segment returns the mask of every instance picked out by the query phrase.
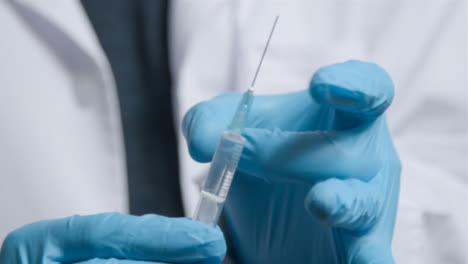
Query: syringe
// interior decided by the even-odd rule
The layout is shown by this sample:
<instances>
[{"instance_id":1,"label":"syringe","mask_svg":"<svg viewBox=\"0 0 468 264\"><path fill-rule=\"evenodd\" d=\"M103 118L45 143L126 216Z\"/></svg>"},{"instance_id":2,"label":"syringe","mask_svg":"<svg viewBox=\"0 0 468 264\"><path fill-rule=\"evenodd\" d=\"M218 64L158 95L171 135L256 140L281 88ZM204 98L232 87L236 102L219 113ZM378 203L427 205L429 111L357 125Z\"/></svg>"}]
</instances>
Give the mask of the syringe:
<instances>
[{"instance_id":1,"label":"syringe","mask_svg":"<svg viewBox=\"0 0 468 264\"><path fill-rule=\"evenodd\" d=\"M254 85L275 28L278 20L280 16L276 16L270 33L250 88L243 94L228 131L224 131L222 134L212 160L210 169L201 191L201 195L196 208L193 219L207 224L212 226L216 226L223 207L242 153L246 139L241 135L246 123L249 111L254 99L253 90Z\"/></svg>"}]
</instances>

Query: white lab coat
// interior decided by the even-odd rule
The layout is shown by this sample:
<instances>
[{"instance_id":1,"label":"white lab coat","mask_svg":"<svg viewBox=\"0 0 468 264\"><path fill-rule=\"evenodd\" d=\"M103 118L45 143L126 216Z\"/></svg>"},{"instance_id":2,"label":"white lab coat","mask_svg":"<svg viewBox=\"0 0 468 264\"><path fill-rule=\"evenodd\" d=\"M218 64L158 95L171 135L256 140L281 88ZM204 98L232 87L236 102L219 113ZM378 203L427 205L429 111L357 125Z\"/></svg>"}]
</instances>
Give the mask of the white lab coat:
<instances>
[{"instance_id":1,"label":"white lab coat","mask_svg":"<svg viewBox=\"0 0 468 264\"><path fill-rule=\"evenodd\" d=\"M173 0L171 8L171 65L177 94L174 100L179 121L189 106L225 91L245 89L254 71L274 15L280 13L281 17L267 57L257 82L258 93L276 93L306 88L313 72L321 66L352 58L377 62L389 71L395 82L396 97L388 113L389 125L403 164L401 195L394 242L394 252L398 263L466 263L467 228L465 223L468 175L465 162L468 151L466 103L467 73L466 2L462 0L404 1L337 0L331 1L294 0L282 1L261 0L213 1ZM0 26L3 36L0 42L0 125L0 240L8 231L25 223L41 219L107 211L127 211L126 177L118 105L110 68L78 0L2 0L0 4ZM198 194L195 180L206 172L206 166L192 162L179 133L183 197L188 216L192 213Z\"/></svg>"}]
</instances>

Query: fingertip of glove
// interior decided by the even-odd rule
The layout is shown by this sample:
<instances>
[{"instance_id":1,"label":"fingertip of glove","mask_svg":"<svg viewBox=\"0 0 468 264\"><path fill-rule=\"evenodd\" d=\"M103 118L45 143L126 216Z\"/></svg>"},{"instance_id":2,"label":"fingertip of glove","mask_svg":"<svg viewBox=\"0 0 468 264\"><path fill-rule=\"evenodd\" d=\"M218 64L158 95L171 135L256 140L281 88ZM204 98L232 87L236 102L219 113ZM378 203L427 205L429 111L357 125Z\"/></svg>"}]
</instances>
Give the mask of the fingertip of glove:
<instances>
[{"instance_id":1,"label":"fingertip of glove","mask_svg":"<svg viewBox=\"0 0 468 264\"><path fill-rule=\"evenodd\" d=\"M25 232L25 228L23 227L21 228L13 231L9 233L3 241L2 243L0 254L0 262L3 263L1 261L4 256L7 260L8 259L12 258L11 254L17 254L21 249L21 245L32 235L28 235L28 232ZM10 255L7 258L6 255Z\"/></svg>"},{"instance_id":2,"label":"fingertip of glove","mask_svg":"<svg viewBox=\"0 0 468 264\"><path fill-rule=\"evenodd\" d=\"M212 259L214 263L221 263L225 256L227 251L227 247L223 232L221 231L219 227L218 227L214 230L216 230L210 240L204 245L205 251L206 256L211 259Z\"/></svg>"},{"instance_id":3,"label":"fingertip of glove","mask_svg":"<svg viewBox=\"0 0 468 264\"><path fill-rule=\"evenodd\" d=\"M183 133L186 140L189 153L194 160L204 163L211 161L216 145L216 140L213 140L214 136L215 135L219 134L219 128L215 121L210 121L206 116L206 112L208 107L207 102L201 102L190 109L184 117L182 125Z\"/></svg>"},{"instance_id":4,"label":"fingertip of glove","mask_svg":"<svg viewBox=\"0 0 468 264\"><path fill-rule=\"evenodd\" d=\"M172 218L151 214L140 216L139 229L132 234L140 234L139 237L157 238L161 241L158 242L168 249L167 255L179 259L179 257L184 256L198 262L216 263L220 263L226 254L226 243L222 232L219 227L214 228L203 223L186 218ZM158 246L156 242L153 249L158 251Z\"/></svg>"},{"instance_id":5,"label":"fingertip of glove","mask_svg":"<svg viewBox=\"0 0 468 264\"><path fill-rule=\"evenodd\" d=\"M188 221L187 223L194 231L187 234L196 244L197 249L196 252L200 253L201 257L214 263L220 263L224 258L226 254L227 248L225 238L223 233L219 227L214 228L203 223L185 218L186 219L182 221Z\"/></svg>"},{"instance_id":6,"label":"fingertip of glove","mask_svg":"<svg viewBox=\"0 0 468 264\"><path fill-rule=\"evenodd\" d=\"M325 182L320 182L313 186L306 197L305 201L305 205L308 212L319 220L325 223L330 219L335 212L338 204L338 197L334 191L328 187L330 179Z\"/></svg>"},{"instance_id":7,"label":"fingertip of glove","mask_svg":"<svg viewBox=\"0 0 468 264\"><path fill-rule=\"evenodd\" d=\"M318 103L331 105L339 109L349 111L366 112L370 115L379 115L385 111L392 101L394 92L392 80L386 71L377 64L355 60L345 62L326 66L317 70L312 79L310 85L310 92L312 96Z\"/></svg>"}]
</instances>

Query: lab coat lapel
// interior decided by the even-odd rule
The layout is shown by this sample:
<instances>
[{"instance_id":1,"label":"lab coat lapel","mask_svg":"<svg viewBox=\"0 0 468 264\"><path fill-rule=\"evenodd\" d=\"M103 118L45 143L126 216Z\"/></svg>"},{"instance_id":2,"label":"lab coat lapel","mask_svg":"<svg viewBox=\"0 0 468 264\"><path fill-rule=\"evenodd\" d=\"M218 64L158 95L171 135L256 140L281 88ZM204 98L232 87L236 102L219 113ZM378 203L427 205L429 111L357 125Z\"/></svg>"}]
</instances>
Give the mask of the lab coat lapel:
<instances>
[{"instance_id":1,"label":"lab coat lapel","mask_svg":"<svg viewBox=\"0 0 468 264\"><path fill-rule=\"evenodd\" d=\"M64 35L70 39L97 64L101 69L109 66L108 63L98 41L95 33L79 0L69 0L65 1L59 0L7 0L17 12L23 13L34 14L37 18L47 20L47 22L55 25Z\"/></svg>"},{"instance_id":2,"label":"lab coat lapel","mask_svg":"<svg viewBox=\"0 0 468 264\"><path fill-rule=\"evenodd\" d=\"M5 0L38 38L42 40L52 53L57 56L69 78L74 95L82 108L91 107L95 112L101 124L110 136L108 140L117 158L117 167L123 171L122 166L125 162L119 158L124 156L123 139L121 132L120 113L114 80L110 65L100 45L96 35L79 0Z\"/></svg>"}]
</instances>

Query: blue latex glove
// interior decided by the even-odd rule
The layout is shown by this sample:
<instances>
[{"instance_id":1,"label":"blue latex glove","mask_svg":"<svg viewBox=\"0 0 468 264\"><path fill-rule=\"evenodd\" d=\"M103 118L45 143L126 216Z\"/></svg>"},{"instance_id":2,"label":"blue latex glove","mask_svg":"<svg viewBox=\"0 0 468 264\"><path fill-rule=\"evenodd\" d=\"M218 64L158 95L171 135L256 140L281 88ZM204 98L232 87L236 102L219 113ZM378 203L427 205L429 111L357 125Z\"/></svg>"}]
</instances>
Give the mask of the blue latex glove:
<instances>
[{"instance_id":1,"label":"blue latex glove","mask_svg":"<svg viewBox=\"0 0 468 264\"><path fill-rule=\"evenodd\" d=\"M358 264L377 263L381 264L394 263L391 252L391 243L399 193L400 162L392 143L385 120L384 112L393 99L393 84L387 73L377 65L358 61L350 61L321 68L315 74L308 90L282 95L256 97L243 135L247 140L225 207L227 221L232 233L235 248L242 263L354 263ZM239 100L239 94L226 94L196 105L189 111L184 120L184 132L192 157L201 163L210 161L222 131L227 129Z\"/></svg>"},{"instance_id":2,"label":"blue latex glove","mask_svg":"<svg viewBox=\"0 0 468 264\"><path fill-rule=\"evenodd\" d=\"M89 216L74 216L62 219L36 222L25 226L10 233L4 241L0 255L0 264L36 264L80 263L93 264L108 263L125 264L158 263L221 263L226 251L225 241L221 231L186 218L169 218L156 215L132 216L115 213L107 213Z\"/></svg>"}]
</instances>

